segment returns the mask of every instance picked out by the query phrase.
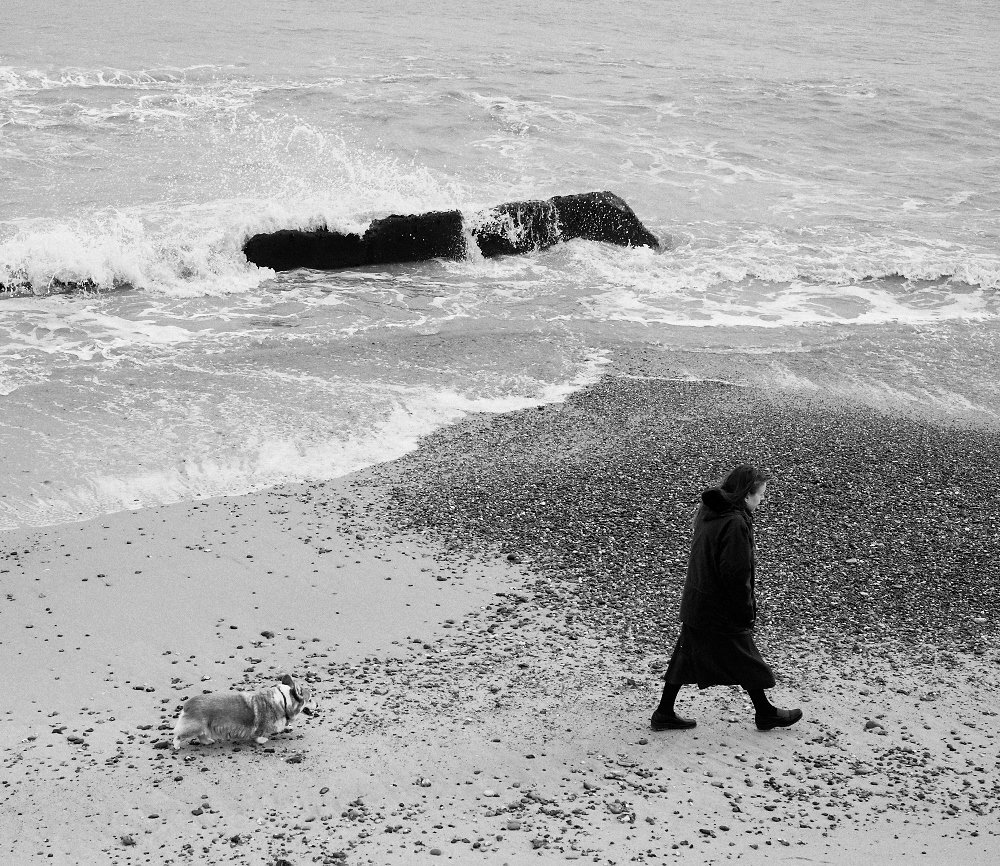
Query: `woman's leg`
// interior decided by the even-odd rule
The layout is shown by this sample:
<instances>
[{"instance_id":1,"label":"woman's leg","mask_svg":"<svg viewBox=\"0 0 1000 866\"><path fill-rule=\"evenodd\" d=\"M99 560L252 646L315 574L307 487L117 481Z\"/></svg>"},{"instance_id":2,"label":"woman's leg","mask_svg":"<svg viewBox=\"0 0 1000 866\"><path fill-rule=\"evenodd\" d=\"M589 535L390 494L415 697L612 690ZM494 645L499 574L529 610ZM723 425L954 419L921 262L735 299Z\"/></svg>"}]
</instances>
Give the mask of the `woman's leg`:
<instances>
[{"instance_id":1,"label":"woman's leg","mask_svg":"<svg viewBox=\"0 0 1000 866\"><path fill-rule=\"evenodd\" d=\"M775 708L767 698L765 690L761 688L755 689L744 688L753 703L755 711L758 715L768 715L773 714Z\"/></svg>"},{"instance_id":2,"label":"woman's leg","mask_svg":"<svg viewBox=\"0 0 1000 866\"><path fill-rule=\"evenodd\" d=\"M756 727L760 730L770 730L776 727L788 727L802 718L802 713L800 709L789 710L774 707L767 697L764 689L758 688L753 689L744 687L751 699L755 709L755 719Z\"/></svg>"},{"instance_id":3,"label":"woman's leg","mask_svg":"<svg viewBox=\"0 0 1000 866\"><path fill-rule=\"evenodd\" d=\"M670 716L675 714L674 707L674 703L677 695L681 687L681 684L665 683L659 704L655 711L658 714L665 716Z\"/></svg>"},{"instance_id":4,"label":"woman's leg","mask_svg":"<svg viewBox=\"0 0 1000 866\"><path fill-rule=\"evenodd\" d=\"M681 717L676 714L674 708L674 702L682 684L666 682L664 686L659 705L654 712L651 719L651 726L654 731L673 729L684 729L696 727L695 720Z\"/></svg>"},{"instance_id":5,"label":"woman's leg","mask_svg":"<svg viewBox=\"0 0 1000 866\"><path fill-rule=\"evenodd\" d=\"M674 710L674 702L683 682L693 682L690 661L684 645L685 626L682 626L681 633L678 638L664 676L665 683L659 704L651 717L651 726L654 731L673 729L693 728L696 724L695 720L678 717Z\"/></svg>"}]
</instances>

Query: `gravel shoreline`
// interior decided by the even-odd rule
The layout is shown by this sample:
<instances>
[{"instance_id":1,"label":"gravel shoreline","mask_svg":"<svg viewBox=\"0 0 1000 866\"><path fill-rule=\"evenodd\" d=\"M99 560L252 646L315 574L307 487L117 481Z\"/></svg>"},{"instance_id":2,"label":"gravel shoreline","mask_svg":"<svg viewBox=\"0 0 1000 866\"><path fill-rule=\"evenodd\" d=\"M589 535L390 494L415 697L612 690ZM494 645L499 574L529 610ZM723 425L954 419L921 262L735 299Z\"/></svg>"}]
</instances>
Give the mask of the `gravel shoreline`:
<instances>
[{"instance_id":1,"label":"gravel shoreline","mask_svg":"<svg viewBox=\"0 0 1000 866\"><path fill-rule=\"evenodd\" d=\"M1000 610L1000 539L993 516L1000 505L1000 478L987 469L1000 463L1000 432L779 395L721 383L609 376L561 404L499 416L476 416L425 441L421 449L394 464L389 509L395 525L425 531L454 545L498 551L577 595L583 615L601 632L648 651L668 651L677 631L676 612L684 578L691 521L701 490L735 463L747 460L773 473L766 506L758 514L759 591L765 640L785 644L817 640L835 652L877 645L939 652L957 650L983 654Z\"/></svg>"}]
</instances>

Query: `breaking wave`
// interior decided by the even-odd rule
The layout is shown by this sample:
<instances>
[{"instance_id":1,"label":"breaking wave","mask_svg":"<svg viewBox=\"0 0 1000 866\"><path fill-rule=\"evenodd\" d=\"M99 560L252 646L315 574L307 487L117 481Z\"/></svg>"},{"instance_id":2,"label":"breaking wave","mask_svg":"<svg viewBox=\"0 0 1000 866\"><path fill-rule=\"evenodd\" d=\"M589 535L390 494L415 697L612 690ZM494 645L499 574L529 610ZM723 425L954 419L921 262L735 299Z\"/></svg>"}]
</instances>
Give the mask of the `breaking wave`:
<instances>
[{"instance_id":1,"label":"breaking wave","mask_svg":"<svg viewBox=\"0 0 1000 866\"><path fill-rule=\"evenodd\" d=\"M464 290L465 313L485 312L485 305L502 303L503 285L516 296L541 302L553 292L576 297L577 310L568 317L648 323L776 326L817 322L933 321L988 318L1000 314L1000 257L980 250L910 238L894 244L887 239L847 238L831 229L822 240L819 229L807 237L747 231L717 240L700 227L698 236L675 239L662 251L621 248L575 240L546 253L486 263L479 257L443 266ZM248 263L241 249L246 238L259 231L326 225L341 231L353 230L372 214L310 202L299 209L285 202L226 200L196 207L107 212L73 220L26 220L0 224L0 297L134 289L174 297L213 296L249 292L276 275ZM432 264L406 266L415 281L441 277Z\"/></svg>"}]
</instances>

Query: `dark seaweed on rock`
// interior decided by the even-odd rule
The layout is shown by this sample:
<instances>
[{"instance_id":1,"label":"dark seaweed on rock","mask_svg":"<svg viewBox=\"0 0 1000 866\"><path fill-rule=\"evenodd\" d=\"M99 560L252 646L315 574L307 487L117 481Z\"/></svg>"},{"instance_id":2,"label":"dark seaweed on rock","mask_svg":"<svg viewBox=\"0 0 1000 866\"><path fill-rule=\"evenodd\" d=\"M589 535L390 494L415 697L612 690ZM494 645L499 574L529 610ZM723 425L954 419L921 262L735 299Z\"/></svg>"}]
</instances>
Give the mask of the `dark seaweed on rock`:
<instances>
[{"instance_id":1,"label":"dark seaweed on rock","mask_svg":"<svg viewBox=\"0 0 1000 866\"><path fill-rule=\"evenodd\" d=\"M116 279L108 286L103 286L89 278L77 280L65 280L57 278L52 278L36 284L24 274L16 278L5 283L0 282L0 297L45 296L55 294L98 294L104 291L123 291L135 288L132 284L126 281Z\"/></svg>"},{"instance_id":2,"label":"dark seaweed on rock","mask_svg":"<svg viewBox=\"0 0 1000 866\"><path fill-rule=\"evenodd\" d=\"M737 462L751 461L773 472L768 504L758 514L759 595L763 605L761 629L769 640L815 640L849 651L856 642L943 646L980 652L1000 610L1000 536L996 530L1000 481L990 468L1000 464L1000 433L884 414L870 409L775 399L744 388L717 384L607 379L560 405L505 415L478 417L428 439L420 450L400 461L406 483L392 489L393 519L409 526L476 543L523 560L542 577L573 589L597 626L654 651L668 651L677 631L676 612L684 578L691 522L701 489Z\"/></svg>"}]
</instances>

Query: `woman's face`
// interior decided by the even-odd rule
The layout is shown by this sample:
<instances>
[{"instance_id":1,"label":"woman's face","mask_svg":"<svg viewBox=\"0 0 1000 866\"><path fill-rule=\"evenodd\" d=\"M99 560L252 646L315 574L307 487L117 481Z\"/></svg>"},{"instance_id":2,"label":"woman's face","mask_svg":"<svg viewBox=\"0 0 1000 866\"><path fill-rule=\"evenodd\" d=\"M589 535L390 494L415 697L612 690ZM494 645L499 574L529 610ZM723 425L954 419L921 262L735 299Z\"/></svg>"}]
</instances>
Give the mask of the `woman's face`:
<instances>
[{"instance_id":1,"label":"woman's face","mask_svg":"<svg viewBox=\"0 0 1000 866\"><path fill-rule=\"evenodd\" d=\"M767 486L767 482L764 482L757 490L748 495L745 499L746 505L749 511L752 512L761 504L766 494Z\"/></svg>"}]
</instances>

